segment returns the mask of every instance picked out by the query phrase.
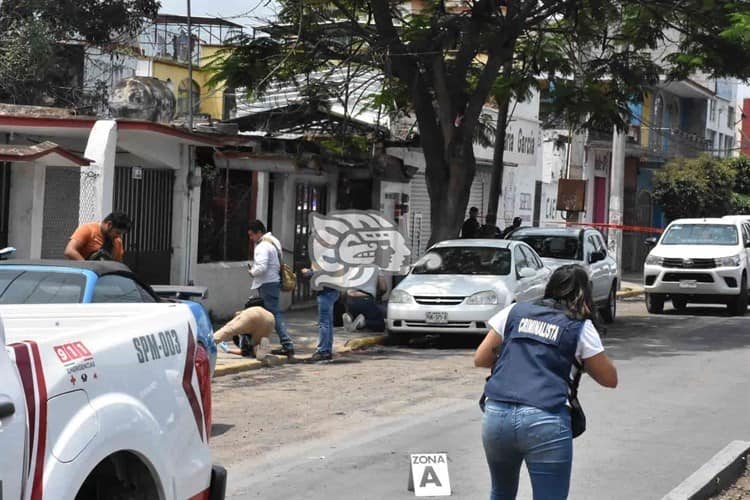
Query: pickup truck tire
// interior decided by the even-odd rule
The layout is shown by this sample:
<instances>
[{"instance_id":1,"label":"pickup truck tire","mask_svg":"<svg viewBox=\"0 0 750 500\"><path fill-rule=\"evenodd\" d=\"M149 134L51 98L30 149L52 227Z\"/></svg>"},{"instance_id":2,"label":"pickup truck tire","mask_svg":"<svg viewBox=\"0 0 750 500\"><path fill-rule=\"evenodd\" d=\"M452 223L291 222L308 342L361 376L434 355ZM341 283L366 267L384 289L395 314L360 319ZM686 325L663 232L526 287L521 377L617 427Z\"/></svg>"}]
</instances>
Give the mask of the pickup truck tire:
<instances>
[{"instance_id":1,"label":"pickup truck tire","mask_svg":"<svg viewBox=\"0 0 750 500\"><path fill-rule=\"evenodd\" d=\"M675 310L681 312L685 310L687 306L687 298L681 295L671 295L671 301L673 306Z\"/></svg>"},{"instance_id":2,"label":"pickup truck tire","mask_svg":"<svg viewBox=\"0 0 750 500\"><path fill-rule=\"evenodd\" d=\"M748 303L747 275L743 274L740 285L740 294L732 297L728 303L728 309L730 314L736 316L743 316L746 314Z\"/></svg>"},{"instance_id":3,"label":"pickup truck tire","mask_svg":"<svg viewBox=\"0 0 750 500\"><path fill-rule=\"evenodd\" d=\"M617 298L616 293L617 283L613 281L608 297L607 301L604 305L600 310L601 316L605 323L613 323L615 319L616 315L617 303Z\"/></svg>"},{"instance_id":4,"label":"pickup truck tire","mask_svg":"<svg viewBox=\"0 0 750 500\"><path fill-rule=\"evenodd\" d=\"M159 489L147 466L134 454L122 451L109 456L97 465L87 478L76 496L76 500L148 500L159 498Z\"/></svg>"},{"instance_id":5,"label":"pickup truck tire","mask_svg":"<svg viewBox=\"0 0 750 500\"><path fill-rule=\"evenodd\" d=\"M645 300L647 311L652 314L662 314L664 306L665 298L664 294L645 293Z\"/></svg>"}]
</instances>

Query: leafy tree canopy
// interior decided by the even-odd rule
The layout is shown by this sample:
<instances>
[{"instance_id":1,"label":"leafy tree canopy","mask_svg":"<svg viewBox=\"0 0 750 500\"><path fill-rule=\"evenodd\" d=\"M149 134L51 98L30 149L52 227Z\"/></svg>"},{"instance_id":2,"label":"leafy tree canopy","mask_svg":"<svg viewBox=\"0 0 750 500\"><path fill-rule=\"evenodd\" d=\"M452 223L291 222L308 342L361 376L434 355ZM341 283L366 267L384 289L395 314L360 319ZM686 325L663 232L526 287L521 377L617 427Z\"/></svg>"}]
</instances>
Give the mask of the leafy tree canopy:
<instances>
[{"instance_id":1,"label":"leafy tree canopy","mask_svg":"<svg viewBox=\"0 0 750 500\"><path fill-rule=\"evenodd\" d=\"M474 145L487 123L483 118L487 104L501 106L512 97L523 97L541 81L552 89L554 110L573 126L608 130L628 127L628 103L640 101L646 91L662 77L681 77L699 69L715 76L750 77L750 43L740 29L746 21L743 2L724 0L443 0L279 0L279 18L261 30L268 36L239 38L236 50L216 65L215 82L226 81L231 87L244 87L252 97L272 90L277 82L295 85L307 98L348 103L358 89L371 89L371 104L384 113L406 113L415 118L426 163L426 177L432 205L432 241L456 236L463 217L475 170Z\"/></svg>"},{"instance_id":2,"label":"leafy tree canopy","mask_svg":"<svg viewBox=\"0 0 750 500\"><path fill-rule=\"evenodd\" d=\"M70 92L76 84L70 58L81 52L80 46L76 51L76 43L94 44L106 49L112 45L127 43L138 34L145 20L156 16L160 4L158 0L3 0L0 4L0 99L21 104L57 104L70 105Z\"/></svg>"}]
</instances>

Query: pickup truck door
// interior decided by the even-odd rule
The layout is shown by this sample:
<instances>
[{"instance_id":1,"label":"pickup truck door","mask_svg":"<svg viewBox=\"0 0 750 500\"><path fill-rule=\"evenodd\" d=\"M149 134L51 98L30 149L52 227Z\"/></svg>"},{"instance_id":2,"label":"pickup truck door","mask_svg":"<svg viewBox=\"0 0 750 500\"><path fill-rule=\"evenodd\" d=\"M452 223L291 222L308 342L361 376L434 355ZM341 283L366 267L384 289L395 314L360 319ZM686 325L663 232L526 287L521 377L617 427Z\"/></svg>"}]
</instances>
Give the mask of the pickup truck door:
<instances>
[{"instance_id":1,"label":"pickup truck door","mask_svg":"<svg viewBox=\"0 0 750 500\"><path fill-rule=\"evenodd\" d=\"M5 333L0 319L0 451L0 496L2 500L20 500L24 492L24 481L27 471L26 450L26 409L22 386L14 364L11 359L12 348L6 347Z\"/></svg>"},{"instance_id":2,"label":"pickup truck door","mask_svg":"<svg viewBox=\"0 0 750 500\"><path fill-rule=\"evenodd\" d=\"M603 242L599 237L592 232L589 232L586 237L585 245L586 261L589 269L590 277L592 284L592 294L595 302L600 302L606 300L609 290L608 278L609 272L609 267L605 260L601 260L592 264L590 260L592 252L606 252Z\"/></svg>"}]
</instances>

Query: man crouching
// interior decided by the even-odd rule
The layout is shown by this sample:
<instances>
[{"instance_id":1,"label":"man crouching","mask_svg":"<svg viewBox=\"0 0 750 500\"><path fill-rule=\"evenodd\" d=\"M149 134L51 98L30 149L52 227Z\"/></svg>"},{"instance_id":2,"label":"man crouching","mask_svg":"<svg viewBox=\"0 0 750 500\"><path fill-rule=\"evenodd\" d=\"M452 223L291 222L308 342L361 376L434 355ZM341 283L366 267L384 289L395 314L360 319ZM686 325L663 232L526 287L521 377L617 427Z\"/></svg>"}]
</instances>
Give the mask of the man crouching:
<instances>
[{"instance_id":1,"label":"man crouching","mask_svg":"<svg viewBox=\"0 0 750 500\"><path fill-rule=\"evenodd\" d=\"M231 320L214 333L214 340L224 351L229 353L263 360L270 353L270 342L268 338L275 329L274 315L261 306L253 306L237 312ZM227 348L221 343L232 339L238 348Z\"/></svg>"}]
</instances>

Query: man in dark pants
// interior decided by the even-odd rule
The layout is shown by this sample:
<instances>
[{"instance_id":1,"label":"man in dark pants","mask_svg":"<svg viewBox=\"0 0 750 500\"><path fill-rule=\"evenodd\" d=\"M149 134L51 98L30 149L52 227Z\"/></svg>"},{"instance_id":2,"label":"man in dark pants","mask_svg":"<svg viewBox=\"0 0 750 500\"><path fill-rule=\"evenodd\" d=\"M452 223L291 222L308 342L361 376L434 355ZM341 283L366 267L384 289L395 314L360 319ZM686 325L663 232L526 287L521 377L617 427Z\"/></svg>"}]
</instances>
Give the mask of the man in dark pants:
<instances>
[{"instance_id":1,"label":"man in dark pants","mask_svg":"<svg viewBox=\"0 0 750 500\"><path fill-rule=\"evenodd\" d=\"M480 225L478 221L478 217L479 211L477 207L471 207L469 213L469 217L464 223L462 227L461 234L461 238L467 239L470 238L475 238L478 236Z\"/></svg>"},{"instance_id":2,"label":"man in dark pants","mask_svg":"<svg viewBox=\"0 0 750 500\"><path fill-rule=\"evenodd\" d=\"M480 238L501 238L502 236L500 229L496 225L496 214L488 214L486 217L486 223L480 228L478 236Z\"/></svg>"},{"instance_id":3,"label":"man in dark pants","mask_svg":"<svg viewBox=\"0 0 750 500\"><path fill-rule=\"evenodd\" d=\"M383 305L378 302L378 293L384 292L387 288L386 280L383 277L376 274L369 282L356 289L349 290L347 294L347 312L343 316L344 327L351 332L361 329L365 329L375 332L383 332L385 329L385 309Z\"/></svg>"}]
</instances>

